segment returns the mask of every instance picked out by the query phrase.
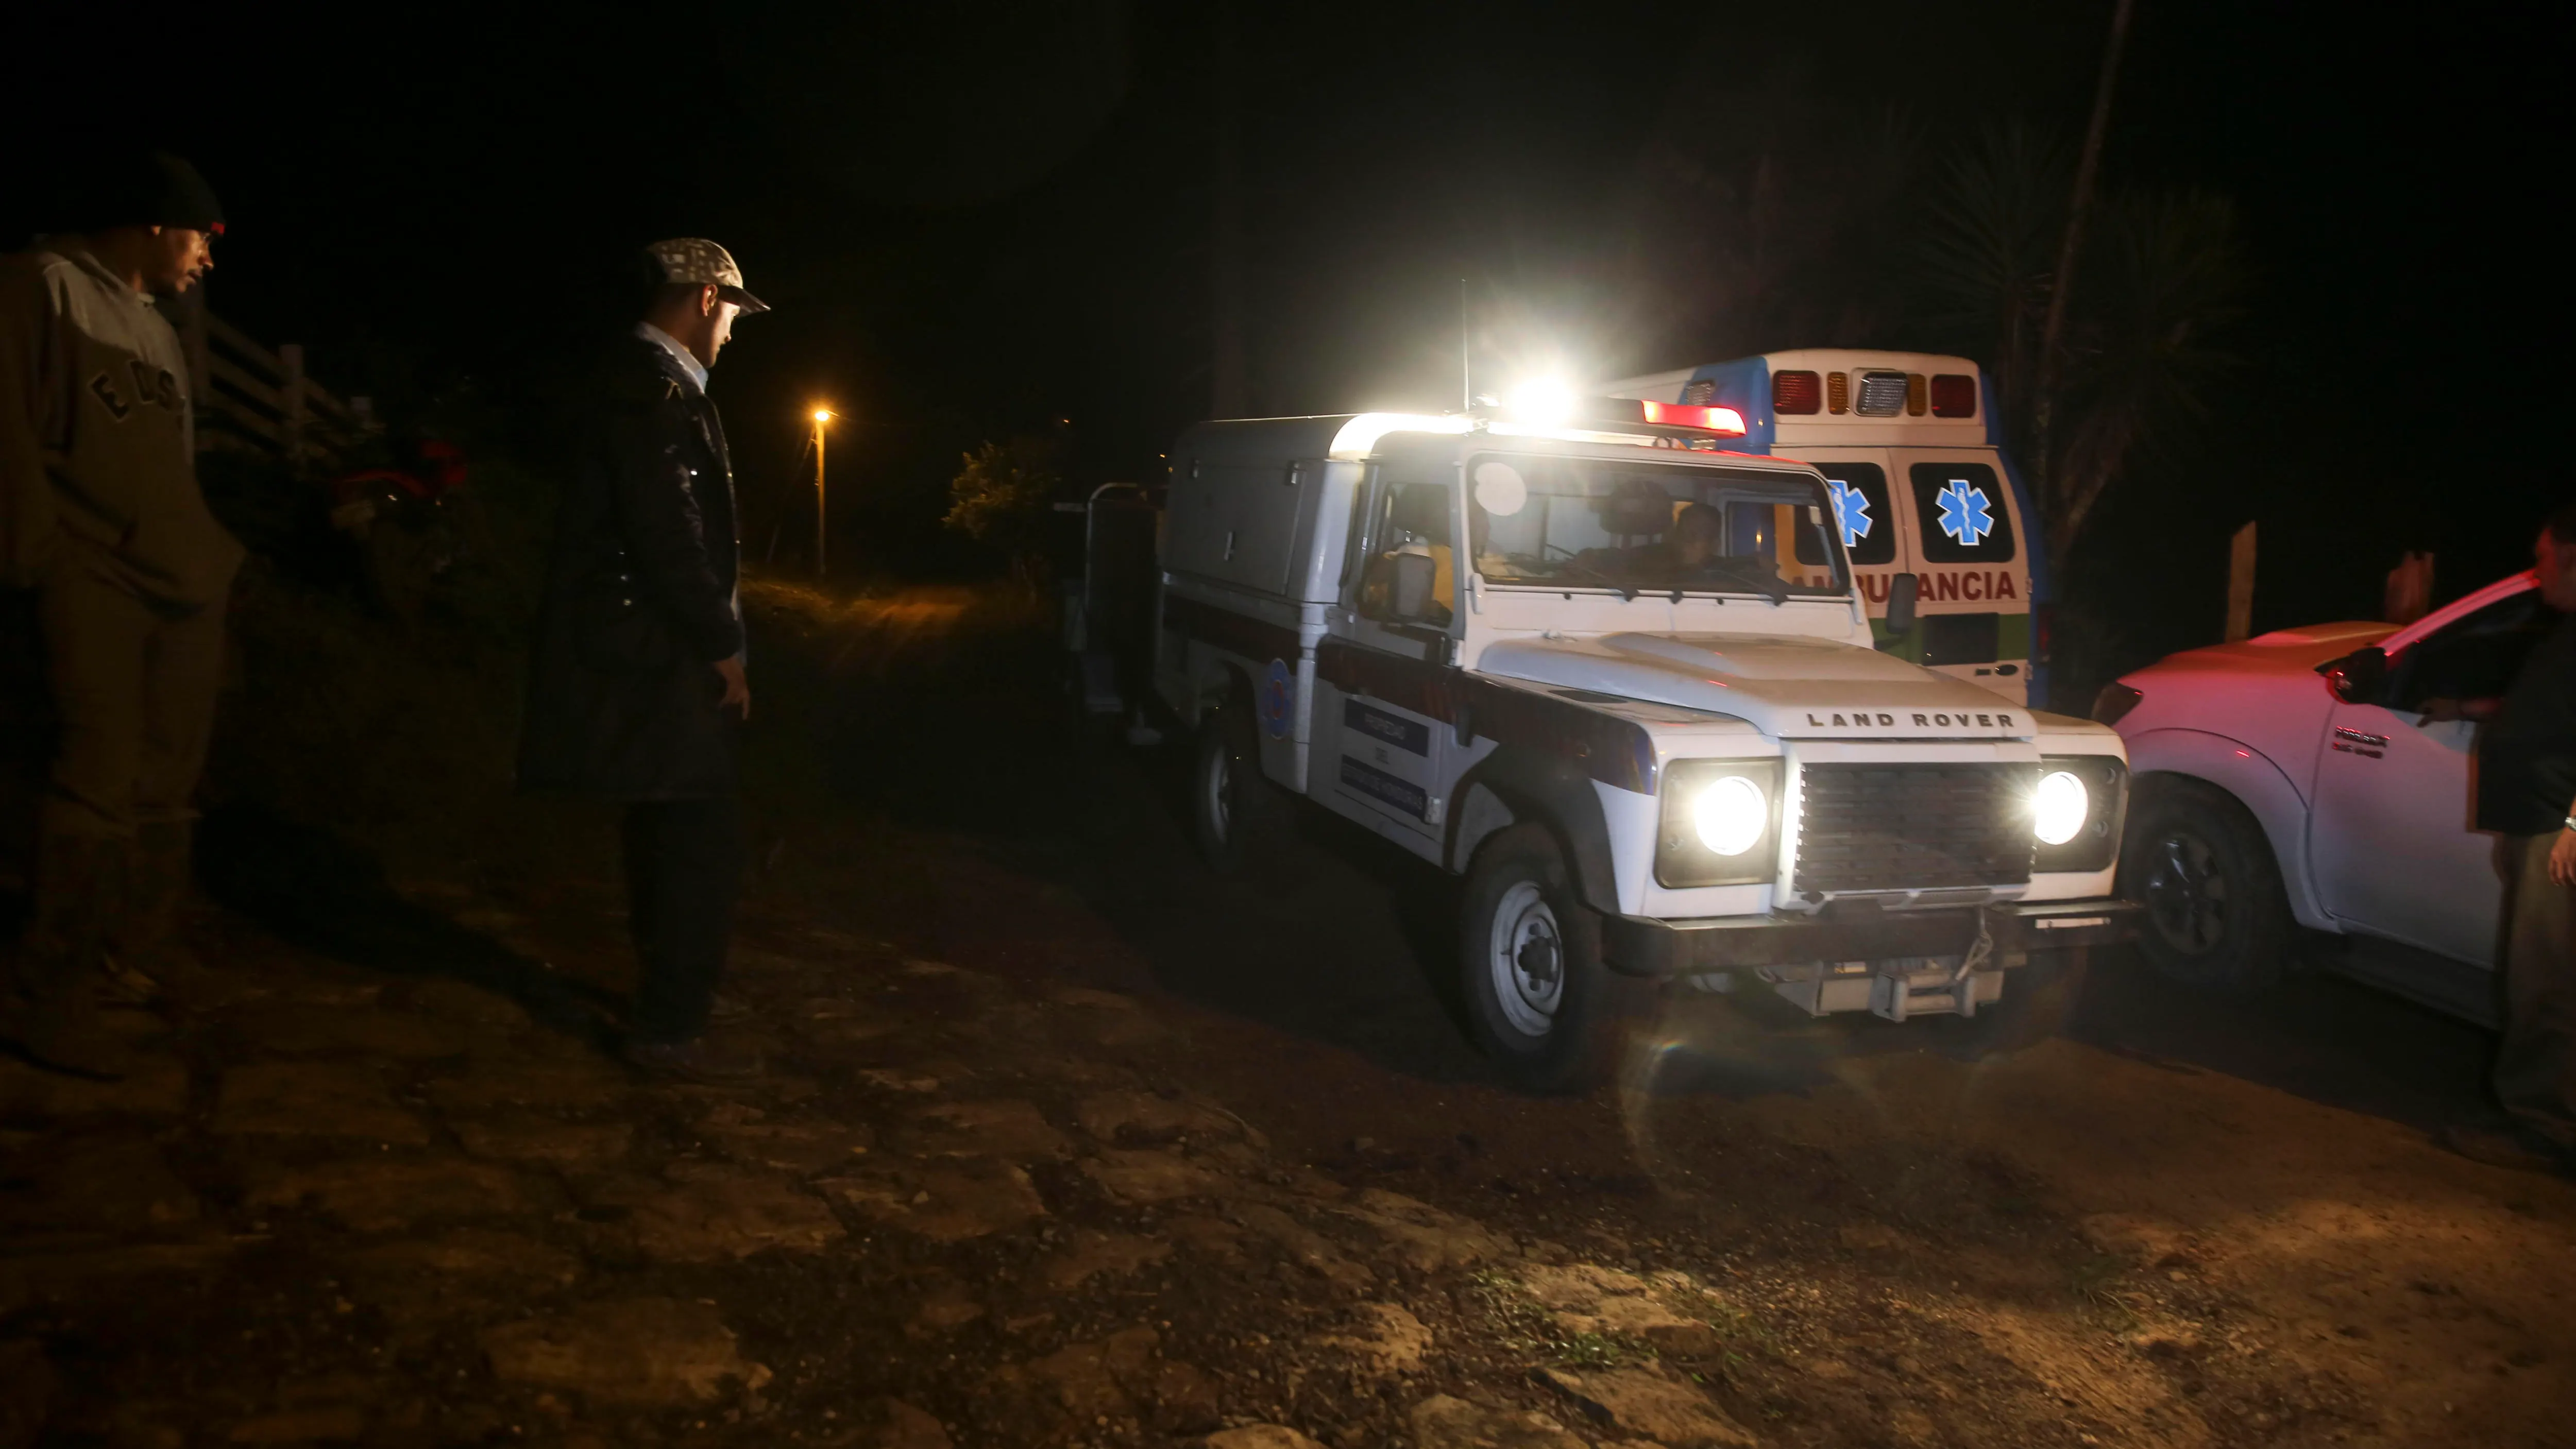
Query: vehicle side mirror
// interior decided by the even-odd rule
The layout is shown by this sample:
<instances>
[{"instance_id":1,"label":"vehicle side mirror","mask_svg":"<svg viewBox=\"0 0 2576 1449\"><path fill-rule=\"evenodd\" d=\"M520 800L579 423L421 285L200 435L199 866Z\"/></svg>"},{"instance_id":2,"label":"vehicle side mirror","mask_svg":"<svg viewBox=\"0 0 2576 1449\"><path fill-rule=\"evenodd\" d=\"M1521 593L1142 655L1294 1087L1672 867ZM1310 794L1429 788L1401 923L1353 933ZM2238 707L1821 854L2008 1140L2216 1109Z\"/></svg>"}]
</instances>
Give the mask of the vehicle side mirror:
<instances>
[{"instance_id":1,"label":"vehicle side mirror","mask_svg":"<svg viewBox=\"0 0 2576 1449\"><path fill-rule=\"evenodd\" d=\"M1426 553L1398 553L1393 558L1392 604L1395 617L1406 620L1421 620L1431 613L1432 596L1437 574L1436 560Z\"/></svg>"},{"instance_id":2,"label":"vehicle side mirror","mask_svg":"<svg viewBox=\"0 0 2576 1449\"><path fill-rule=\"evenodd\" d=\"M1909 571L1894 576L1890 583L1885 620L1887 629L1891 635L1909 635L1916 626L1920 583L1920 576Z\"/></svg>"},{"instance_id":3,"label":"vehicle side mirror","mask_svg":"<svg viewBox=\"0 0 2576 1449\"><path fill-rule=\"evenodd\" d=\"M2339 701L2356 704L2377 704L2387 682L2388 662L2385 650L2374 644L2319 667L2330 693Z\"/></svg>"}]
</instances>

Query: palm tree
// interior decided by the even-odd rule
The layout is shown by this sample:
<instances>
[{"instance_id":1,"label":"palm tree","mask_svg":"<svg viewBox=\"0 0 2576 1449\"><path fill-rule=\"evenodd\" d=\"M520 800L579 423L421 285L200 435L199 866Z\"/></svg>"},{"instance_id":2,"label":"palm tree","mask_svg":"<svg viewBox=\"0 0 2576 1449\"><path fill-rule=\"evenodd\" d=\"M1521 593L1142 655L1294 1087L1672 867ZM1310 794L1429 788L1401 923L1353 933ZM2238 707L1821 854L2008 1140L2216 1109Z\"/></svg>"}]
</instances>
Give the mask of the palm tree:
<instances>
[{"instance_id":1,"label":"palm tree","mask_svg":"<svg viewBox=\"0 0 2576 1449\"><path fill-rule=\"evenodd\" d=\"M2204 412L2206 387L2233 362L2213 341L2240 314L2243 279L2231 202L2200 190L2125 189L2106 194L2087 236L2081 266L2086 281L2064 319L2050 398L2040 399L2042 337L2064 226L2072 158L2064 142L2042 130L2015 123L1990 128L1949 166L1932 208L1922 272L1939 321L1988 354L2017 451L2030 467L2053 554L2064 558L2100 496L2154 449ZM2054 421L2045 440L2030 425L2045 403Z\"/></svg>"}]
</instances>

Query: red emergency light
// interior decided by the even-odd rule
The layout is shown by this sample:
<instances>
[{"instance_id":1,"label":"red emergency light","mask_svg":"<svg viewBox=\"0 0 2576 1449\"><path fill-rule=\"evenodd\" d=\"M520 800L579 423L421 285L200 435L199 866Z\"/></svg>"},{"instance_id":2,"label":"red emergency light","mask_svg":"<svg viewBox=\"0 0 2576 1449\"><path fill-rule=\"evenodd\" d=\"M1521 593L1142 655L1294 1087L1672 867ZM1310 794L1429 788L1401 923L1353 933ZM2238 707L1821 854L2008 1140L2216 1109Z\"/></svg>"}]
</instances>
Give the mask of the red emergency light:
<instances>
[{"instance_id":1,"label":"red emergency light","mask_svg":"<svg viewBox=\"0 0 2576 1449\"><path fill-rule=\"evenodd\" d=\"M1823 382L1817 372L1809 370L1789 370L1776 373L1772 376L1773 411L1783 415L1805 415L1820 412L1823 401Z\"/></svg>"},{"instance_id":2,"label":"red emergency light","mask_svg":"<svg viewBox=\"0 0 2576 1449\"><path fill-rule=\"evenodd\" d=\"M1930 410L1935 417L1967 419L1976 416L1978 387L1975 377L1968 375L1942 374L1931 376L1929 386Z\"/></svg>"},{"instance_id":3,"label":"red emergency light","mask_svg":"<svg viewBox=\"0 0 2576 1449\"><path fill-rule=\"evenodd\" d=\"M1665 403L1652 400L1641 400L1642 420L1646 422L1691 427L1726 436L1744 437L1747 430L1741 415L1737 410L1724 406Z\"/></svg>"}]
</instances>

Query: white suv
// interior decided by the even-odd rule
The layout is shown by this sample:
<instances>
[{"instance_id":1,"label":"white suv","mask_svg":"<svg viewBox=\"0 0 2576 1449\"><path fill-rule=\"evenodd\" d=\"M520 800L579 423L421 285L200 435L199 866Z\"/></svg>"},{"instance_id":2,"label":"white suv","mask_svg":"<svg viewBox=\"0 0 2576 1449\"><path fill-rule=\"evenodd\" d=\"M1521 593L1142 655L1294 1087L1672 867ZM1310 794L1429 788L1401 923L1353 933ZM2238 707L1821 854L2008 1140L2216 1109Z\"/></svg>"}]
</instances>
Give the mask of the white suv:
<instances>
[{"instance_id":1,"label":"white suv","mask_svg":"<svg viewBox=\"0 0 2576 1449\"><path fill-rule=\"evenodd\" d=\"M2492 1024L2501 885L2493 834L2474 829L2473 725L2425 719L2426 700L2502 695L2531 647L2557 623L2526 572L2495 583L2408 627L2353 621L2279 631L2236 644L2186 651L2125 676L2102 691L2093 714L2124 736L2135 776L2122 871L2123 890L2147 908L2141 949L2168 974L2202 984L2243 989L2270 981L2293 952L2293 925L2333 934L2322 963L2460 1016Z\"/></svg>"}]
</instances>

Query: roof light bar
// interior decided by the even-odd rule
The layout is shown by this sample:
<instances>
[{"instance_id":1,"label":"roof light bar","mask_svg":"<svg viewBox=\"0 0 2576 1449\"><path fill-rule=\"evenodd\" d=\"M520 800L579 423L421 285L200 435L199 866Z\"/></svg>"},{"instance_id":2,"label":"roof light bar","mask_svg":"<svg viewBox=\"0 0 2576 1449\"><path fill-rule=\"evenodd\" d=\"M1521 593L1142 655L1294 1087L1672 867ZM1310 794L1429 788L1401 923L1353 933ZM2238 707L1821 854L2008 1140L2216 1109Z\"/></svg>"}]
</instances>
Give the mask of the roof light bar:
<instances>
[{"instance_id":1,"label":"roof light bar","mask_svg":"<svg viewBox=\"0 0 2576 1449\"><path fill-rule=\"evenodd\" d=\"M1650 423L1685 426L1733 437L1745 437L1747 430L1741 414L1731 407L1660 402L1652 400L1641 400L1642 421Z\"/></svg>"}]
</instances>

